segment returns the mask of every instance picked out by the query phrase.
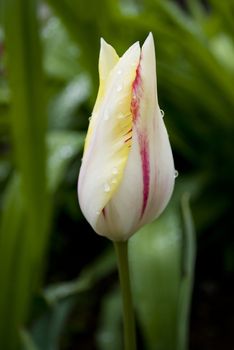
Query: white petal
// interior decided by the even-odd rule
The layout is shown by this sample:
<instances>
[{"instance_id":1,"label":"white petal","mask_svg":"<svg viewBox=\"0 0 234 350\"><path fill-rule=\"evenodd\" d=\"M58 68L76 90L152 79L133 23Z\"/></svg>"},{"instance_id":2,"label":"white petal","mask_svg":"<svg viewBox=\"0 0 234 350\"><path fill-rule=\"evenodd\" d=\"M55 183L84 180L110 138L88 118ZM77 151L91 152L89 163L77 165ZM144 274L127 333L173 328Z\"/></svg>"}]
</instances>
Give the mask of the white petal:
<instances>
[{"instance_id":1,"label":"white petal","mask_svg":"<svg viewBox=\"0 0 234 350\"><path fill-rule=\"evenodd\" d=\"M158 103L157 94L156 69L154 41L151 32L142 47L141 61L140 64L141 70L140 74L142 83L141 89L140 110L140 115L138 127L143 134L145 134L148 140L149 154L150 173L149 194L148 201L142 221L143 222L148 222L159 216L167 204L171 196L174 185L174 163L170 144L168 136L160 110Z\"/></svg>"},{"instance_id":2,"label":"white petal","mask_svg":"<svg viewBox=\"0 0 234 350\"><path fill-rule=\"evenodd\" d=\"M139 218L141 213L143 186L142 182L141 161L140 152L136 132L133 132L132 146L120 186L105 208L105 216L100 216L95 229L102 235L109 237L113 240L118 241L127 240L139 227Z\"/></svg>"},{"instance_id":3,"label":"white petal","mask_svg":"<svg viewBox=\"0 0 234 350\"><path fill-rule=\"evenodd\" d=\"M136 69L139 63L140 51L139 45L137 42L123 55L115 66L108 78L104 97L97 111L96 121L91 134L89 138L89 142L84 153L78 184L78 190L79 200L82 211L87 219L93 227L96 232L97 230L96 225L99 217L102 213L102 210L116 191L121 181L128 157L129 153L128 143L126 141L128 132L132 122L131 113L131 96L132 84L135 78L136 73ZM112 183L115 178L116 182Z\"/></svg>"}]
</instances>

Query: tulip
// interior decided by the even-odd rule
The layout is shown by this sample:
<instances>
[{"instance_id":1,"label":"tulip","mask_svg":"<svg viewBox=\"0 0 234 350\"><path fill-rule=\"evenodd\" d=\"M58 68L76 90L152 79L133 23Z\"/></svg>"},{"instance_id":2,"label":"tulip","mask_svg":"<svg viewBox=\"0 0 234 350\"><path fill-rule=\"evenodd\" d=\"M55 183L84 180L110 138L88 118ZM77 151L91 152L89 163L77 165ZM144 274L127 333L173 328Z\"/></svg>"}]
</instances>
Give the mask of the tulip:
<instances>
[{"instance_id":1,"label":"tulip","mask_svg":"<svg viewBox=\"0 0 234 350\"><path fill-rule=\"evenodd\" d=\"M99 60L99 66L100 84L97 99L93 110L85 143L84 153L78 181L78 196L81 209L87 220L98 234L105 236L114 241L125 241L141 227L157 218L165 208L171 196L174 185L175 172L173 158L168 136L158 102L157 91L155 51L153 37L150 32L141 49L138 42L134 44L119 58L114 49L102 39Z\"/></svg>"}]
</instances>

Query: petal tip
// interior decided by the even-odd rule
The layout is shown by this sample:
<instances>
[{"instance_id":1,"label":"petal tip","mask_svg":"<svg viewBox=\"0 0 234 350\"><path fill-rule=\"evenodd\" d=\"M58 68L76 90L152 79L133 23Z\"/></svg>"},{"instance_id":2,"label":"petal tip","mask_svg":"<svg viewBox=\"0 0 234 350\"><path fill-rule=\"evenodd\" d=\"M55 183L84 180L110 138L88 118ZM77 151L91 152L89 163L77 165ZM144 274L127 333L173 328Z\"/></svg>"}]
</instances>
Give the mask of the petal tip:
<instances>
[{"instance_id":1,"label":"petal tip","mask_svg":"<svg viewBox=\"0 0 234 350\"><path fill-rule=\"evenodd\" d=\"M110 72L111 70L117 62L119 58L114 48L109 44L101 37L100 40L100 45L99 64L99 68L100 80L104 79L105 80Z\"/></svg>"},{"instance_id":2,"label":"petal tip","mask_svg":"<svg viewBox=\"0 0 234 350\"><path fill-rule=\"evenodd\" d=\"M128 50L126 51L124 55L127 55L128 54L136 51L137 52L139 51L140 53L140 44L138 40L137 42L136 42L130 46Z\"/></svg>"},{"instance_id":3,"label":"petal tip","mask_svg":"<svg viewBox=\"0 0 234 350\"><path fill-rule=\"evenodd\" d=\"M100 49L102 50L108 48L112 47L111 48L113 47L105 41L105 39L101 37L100 40Z\"/></svg>"},{"instance_id":4,"label":"petal tip","mask_svg":"<svg viewBox=\"0 0 234 350\"><path fill-rule=\"evenodd\" d=\"M143 43L142 50L143 50L150 47L154 49L154 38L152 32L150 32L145 40L144 45Z\"/></svg>"}]
</instances>

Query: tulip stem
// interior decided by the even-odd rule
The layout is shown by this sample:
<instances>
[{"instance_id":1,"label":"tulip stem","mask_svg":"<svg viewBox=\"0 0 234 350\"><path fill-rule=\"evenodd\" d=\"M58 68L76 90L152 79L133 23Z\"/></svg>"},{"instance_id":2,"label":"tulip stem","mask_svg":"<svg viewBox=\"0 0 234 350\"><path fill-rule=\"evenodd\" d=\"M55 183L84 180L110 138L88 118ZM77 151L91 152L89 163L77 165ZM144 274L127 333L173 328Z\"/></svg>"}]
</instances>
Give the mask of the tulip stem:
<instances>
[{"instance_id":1,"label":"tulip stem","mask_svg":"<svg viewBox=\"0 0 234 350\"><path fill-rule=\"evenodd\" d=\"M114 242L115 249L117 258L120 284L122 297L123 315L124 337L125 350L136 350L136 344L135 325L134 312L132 298L130 279L129 271L128 254L128 241L123 242Z\"/></svg>"}]
</instances>

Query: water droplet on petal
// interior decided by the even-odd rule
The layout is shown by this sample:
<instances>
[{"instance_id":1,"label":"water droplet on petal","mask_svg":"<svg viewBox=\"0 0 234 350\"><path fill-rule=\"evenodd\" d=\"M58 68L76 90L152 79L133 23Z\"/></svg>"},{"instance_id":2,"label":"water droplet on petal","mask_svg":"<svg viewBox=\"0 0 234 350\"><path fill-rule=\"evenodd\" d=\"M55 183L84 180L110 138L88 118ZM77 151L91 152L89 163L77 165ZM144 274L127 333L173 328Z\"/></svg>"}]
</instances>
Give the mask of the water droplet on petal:
<instances>
[{"instance_id":1,"label":"water droplet on petal","mask_svg":"<svg viewBox=\"0 0 234 350\"><path fill-rule=\"evenodd\" d=\"M110 187L108 183L105 183L104 186L104 192L107 192L105 193L110 192Z\"/></svg>"},{"instance_id":2,"label":"water droplet on petal","mask_svg":"<svg viewBox=\"0 0 234 350\"><path fill-rule=\"evenodd\" d=\"M116 89L117 92L120 92L122 89L123 88L121 84L119 84Z\"/></svg>"},{"instance_id":3,"label":"water droplet on petal","mask_svg":"<svg viewBox=\"0 0 234 350\"><path fill-rule=\"evenodd\" d=\"M117 74L120 75L122 74L122 70L120 69L118 69Z\"/></svg>"},{"instance_id":4,"label":"water droplet on petal","mask_svg":"<svg viewBox=\"0 0 234 350\"><path fill-rule=\"evenodd\" d=\"M179 173L176 169L174 172L174 178L177 178L179 174Z\"/></svg>"},{"instance_id":5,"label":"water droplet on petal","mask_svg":"<svg viewBox=\"0 0 234 350\"><path fill-rule=\"evenodd\" d=\"M104 120L108 120L109 118L109 114L106 112L104 115Z\"/></svg>"},{"instance_id":6,"label":"water droplet on petal","mask_svg":"<svg viewBox=\"0 0 234 350\"><path fill-rule=\"evenodd\" d=\"M117 179L115 178L113 178L111 182L112 184L116 184L117 183Z\"/></svg>"},{"instance_id":7,"label":"water droplet on petal","mask_svg":"<svg viewBox=\"0 0 234 350\"><path fill-rule=\"evenodd\" d=\"M88 120L90 122L92 118L93 117L89 117Z\"/></svg>"},{"instance_id":8,"label":"water droplet on petal","mask_svg":"<svg viewBox=\"0 0 234 350\"><path fill-rule=\"evenodd\" d=\"M99 215L100 215L100 211L96 211L96 214Z\"/></svg>"},{"instance_id":9,"label":"water droplet on petal","mask_svg":"<svg viewBox=\"0 0 234 350\"><path fill-rule=\"evenodd\" d=\"M160 110L161 114L162 118L163 118L165 114L163 110L161 108Z\"/></svg>"},{"instance_id":10,"label":"water droplet on petal","mask_svg":"<svg viewBox=\"0 0 234 350\"><path fill-rule=\"evenodd\" d=\"M125 117L126 116L122 113L119 113L117 117L119 119L124 119Z\"/></svg>"},{"instance_id":11,"label":"water droplet on petal","mask_svg":"<svg viewBox=\"0 0 234 350\"><path fill-rule=\"evenodd\" d=\"M117 167L114 167L112 170L112 174L116 175L117 173L118 175L118 171Z\"/></svg>"}]
</instances>

